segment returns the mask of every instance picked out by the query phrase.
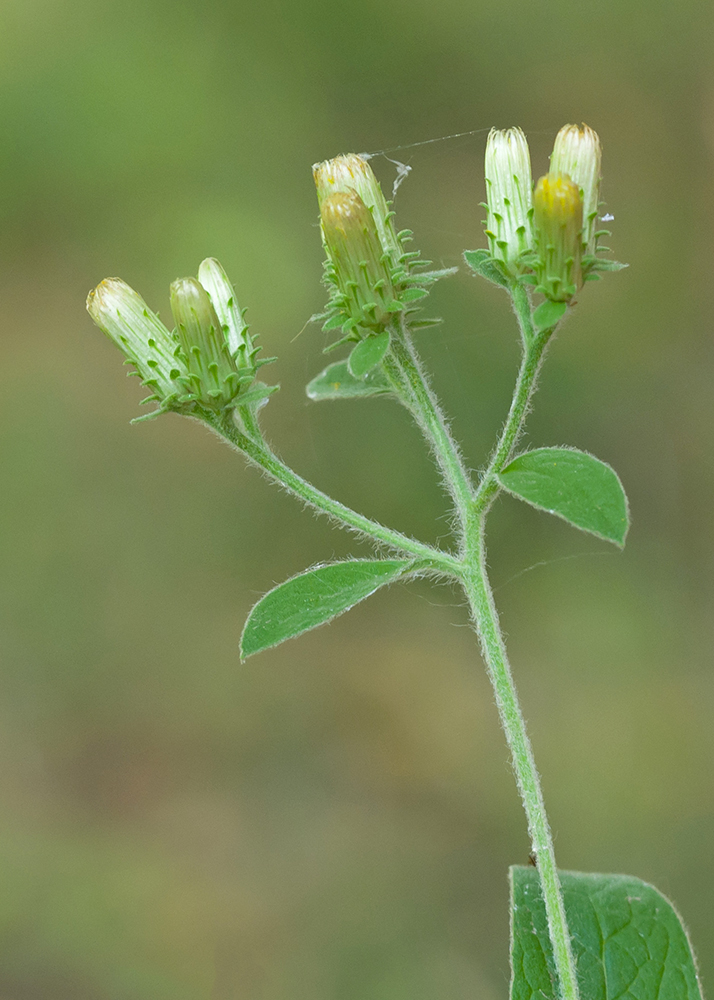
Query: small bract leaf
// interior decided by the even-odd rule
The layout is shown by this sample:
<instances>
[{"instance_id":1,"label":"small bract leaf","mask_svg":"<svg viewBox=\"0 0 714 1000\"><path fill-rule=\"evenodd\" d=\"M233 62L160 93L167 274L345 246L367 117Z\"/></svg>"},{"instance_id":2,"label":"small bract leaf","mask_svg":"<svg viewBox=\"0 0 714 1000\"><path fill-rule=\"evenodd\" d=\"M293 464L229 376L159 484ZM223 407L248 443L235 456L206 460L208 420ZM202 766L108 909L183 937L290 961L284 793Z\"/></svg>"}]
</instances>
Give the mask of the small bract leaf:
<instances>
[{"instance_id":1,"label":"small bract leaf","mask_svg":"<svg viewBox=\"0 0 714 1000\"><path fill-rule=\"evenodd\" d=\"M408 288L401 292L400 295L401 301L406 303L420 300L428 296L428 291L423 288Z\"/></svg>"},{"instance_id":2,"label":"small bract leaf","mask_svg":"<svg viewBox=\"0 0 714 1000\"><path fill-rule=\"evenodd\" d=\"M503 287L507 287L509 283L508 279L499 264L486 249L473 250L475 251L466 250L463 255L469 267L478 274L491 282Z\"/></svg>"},{"instance_id":3,"label":"small bract leaf","mask_svg":"<svg viewBox=\"0 0 714 1000\"><path fill-rule=\"evenodd\" d=\"M595 271L605 271L612 272L621 270L630 266L627 264L612 260L606 259L598 259L591 265L591 269Z\"/></svg>"},{"instance_id":4,"label":"small bract leaf","mask_svg":"<svg viewBox=\"0 0 714 1000\"><path fill-rule=\"evenodd\" d=\"M537 329L546 329L555 326L563 316L567 310L567 303L565 302L546 300L537 307L533 314L533 320L534 324Z\"/></svg>"},{"instance_id":5,"label":"small bract leaf","mask_svg":"<svg viewBox=\"0 0 714 1000\"><path fill-rule=\"evenodd\" d=\"M373 334L360 341L353 349L348 360L348 367L353 376L360 379L381 362L389 346L389 331L385 330L378 334Z\"/></svg>"},{"instance_id":6,"label":"small bract leaf","mask_svg":"<svg viewBox=\"0 0 714 1000\"><path fill-rule=\"evenodd\" d=\"M702 995L690 944L679 917L670 902L652 886L632 876L561 872L560 876L580 989L580 996L589 1000L701 1000ZM511 867L511 1000L557 1000L554 963L538 872L531 867Z\"/></svg>"},{"instance_id":7,"label":"small bract leaf","mask_svg":"<svg viewBox=\"0 0 714 1000\"><path fill-rule=\"evenodd\" d=\"M563 448L541 448L516 457L497 477L501 486L509 492L536 507L561 517L576 527L623 547L629 524L628 506L625 493L617 475L609 465L584 452Z\"/></svg>"},{"instance_id":8,"label":"small bract leaf","mask_svg":"<svg viewBox=\"0 0 714 1000\"><path fill-rule=\"evenodd\" d=\"M387 393L392 390L382 372L375 368L362 379L357 379L350 373L347 361L340 361L329 366L308 384L306 391L309 398L316 401L322 400L361 397Z\"/></svg>"},{"instance_id":9,"label":"small bract leaf","mask_svg":"<svg viewBox=\"0 0 714 1000\"><path fill-rule=\"evenodd\" d=\"M269 591L251 610L241 638L241 658L245 658L323 624L346 611L381 587L391 582L408 570L412 563L405 560L349 560L315 567L298 575Z\"/></svg>"}]
</instances>

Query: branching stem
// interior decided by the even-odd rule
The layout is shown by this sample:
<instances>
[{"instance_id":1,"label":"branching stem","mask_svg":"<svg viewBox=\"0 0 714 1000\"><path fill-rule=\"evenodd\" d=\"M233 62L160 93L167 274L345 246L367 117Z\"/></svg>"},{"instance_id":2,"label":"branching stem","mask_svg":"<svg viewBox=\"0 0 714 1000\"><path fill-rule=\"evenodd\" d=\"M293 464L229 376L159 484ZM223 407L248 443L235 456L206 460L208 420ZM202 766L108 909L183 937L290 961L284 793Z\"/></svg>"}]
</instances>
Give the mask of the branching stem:
<instances>
[{"instance_id":1,"label":"branching stem","mask_svg":"<svg viewBox=\"0 0 714 1000\"><path fill-rule=\"evenodd\" d=\"M493 689L527 818L529 832L539 871L558 980L561 1000L580 1000L571 941L555 859L553 842L533 753L509 664L486 567L484 535L488 511L500 488L497 475L510 459L523 427L546 348L555 328L535 331L532 320L530 301L526 289L516 284L512 290L512 300L519 322L523 345L523 357L508 417L493 454L475 492L464 484L465 471L442 417L443 435L433 433L436 415L441 417L436 400L424 382L421 391L416 383L422 372L412 347L411 354L415 361L409 378L414 404L423 410L415 415L433 449L457 506L461 528L461 582L470 604L475 627ZM402 355L395 351L403 373L410 369Z\"/></svg>"},{"instance_id":2,"label":"branching stem","mask_svg":"<svg viewBox=\"0 0 714 1000\"><path fill-rule=\"evenodd\" d=\"M453 498L460 523L460 536L466 532L468 514L474 495L472 482L434 394L428 383L408 330L404 324L392 333L390 351L391 357L387 361L388 374L405 404L410 409L432 450L446 485ZM400 393L399 386L404 387Z\"/></svg>"},{"instance_id":3,"label":"branching stem","mask_svg":"<svg viewBox=\"0 0 714 1000\"><path fill-rule=\"evenodd\" d=\"M409 408L430 446L455 505L458 522L459 557L425 544L355 512L310 484L281 461L265 443L251 410L242 414L242 427L230 413L221 418L205 416L212 428L293 494L347 528L366 535L375 542L413 557L422 568L459 581L465 590L495 696L524 807L541 882L558 979L560 1000L579 1000L577 979L551 834L534 757L514 683L486 569L484 534L487 513L499 490L498 474L510 459L525 422L545 349L555 329L534 330L527 288L517 284L510 290L523 341L523 358L507 420L488 465L475 489L434 395L427 382L406 325L395 331L383 366L397 396Z\"/></svg>"},{"instance_id":4,"label":"branching stem","mask_svg":"<svg viewBox=\"0 0 714 1000\"><path fill-rule=\"evenodd\" d=\"M368 536L378 543L412 556L424 562L426 567L450 577L460 576L460 564L452 555L411 538L362 515L324 493L305 480L277 457L262 440L247 436L240 429L229 412L223 419L210 422L213 429L264 470L268 475L306 503L350 529Z\"/></svg>"}]
</instances>

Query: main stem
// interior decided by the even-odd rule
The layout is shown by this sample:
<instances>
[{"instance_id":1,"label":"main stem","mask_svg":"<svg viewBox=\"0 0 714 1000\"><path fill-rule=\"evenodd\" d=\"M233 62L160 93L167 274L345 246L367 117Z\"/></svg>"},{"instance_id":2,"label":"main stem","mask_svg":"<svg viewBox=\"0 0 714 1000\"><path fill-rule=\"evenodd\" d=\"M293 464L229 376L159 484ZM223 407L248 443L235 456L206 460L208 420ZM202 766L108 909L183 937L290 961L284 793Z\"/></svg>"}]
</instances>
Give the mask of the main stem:
<instances>
[{"instance_id":1,"label":"main stem","mask_svg":"<svg viewBox=\"0 0 714 1000\"><path fill-rule=\"evenodd\" d=\"M407 336L393 347L401 376L407 384L413 410L431 444L456 503L462 528L462 564L461 581L469 601L487 669L493 688L525 811L541 883L561 1000L580 1000L570 936L556 864L553 843L539 777L509 663L487 572L484 538L485 522L489 508L500 488L497 475L510 459L524 423L544 353L554 329L534 331L527 290L518 285L512 291L513 304L519 321L523 344L523 358L509 414L496 447L474 493L437 404L423 378L418 360Z\"/></svg>"},{"instance_id":2,"label":"main stem","mask_svg":"<svg viewBox=\"0 0 714 1000\"><path fill-rule=\"evenodd\" d=\"M230 415L221 421L209 420L215 430L294 494L346 526L423 561L425 566L461 581L469 601L487 670L492 684L524 807L541 883L561 1000L579 1000L576 972L551 833L535 761L510 668L487 571L484 538L485 522L489 508L500 488L497 476L509 460L524 424L542 359L553 329L534 331L527 291L518 285L511 290L523 342L523 358L509 414L491 459L475 491L434 395L429 387L406 328L396 332L384 368L398 394L412 412L430 444L456 506L461 538L461 559L385 527L361 515L318 490L278 459L263 441L249 411L244 414L245 434Z\"/></svg>"},{"instance_id":3,"label":"main stem","mask_svg":"<svg viewBox=\"0 0 714 1000\"><path fill-rule=\"evenodd\" d=\"M511 754L513 766L527 818L529 833L541 882L550 936L560 988L561 1000L578 1000L579 994L571 942L555 858L553 842L534 756L519 703L487 574L483 533L485 514L479 516L477 551L469 561L469 566L463 578L463 585L470 604L488 673L494 690L500 718Z\"/></svg>"},{"instance_id":4,"label":"main stem","mask_svg":"<svg viewBox=\"0 0 714 1000\"><path fill-rule=\"evenodd\" d=\"M489 508L500 488L497 476L510 459L524 423L545 349L554 329L547 329L534 334L527 296L514 296L514 304L521 328L524 347L523 358L508 418L487 468L483 474L472 507L464 564L463 585L469 601L487 669L492 685L527 818L529 832L540 877L550 936L562 1000L580 1000L571 941L555 859L554 848L539 777L509 663L487 572L484 537L485 523Z\"/></svg>"}]
</instances>

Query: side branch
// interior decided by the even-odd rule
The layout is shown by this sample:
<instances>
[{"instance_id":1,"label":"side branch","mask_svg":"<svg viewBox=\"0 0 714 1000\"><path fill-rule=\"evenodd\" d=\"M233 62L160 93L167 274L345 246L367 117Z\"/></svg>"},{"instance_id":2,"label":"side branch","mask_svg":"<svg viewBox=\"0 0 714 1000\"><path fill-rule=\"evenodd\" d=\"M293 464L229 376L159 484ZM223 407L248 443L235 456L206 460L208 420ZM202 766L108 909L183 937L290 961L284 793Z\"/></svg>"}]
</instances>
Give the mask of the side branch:
<instances>
[{"instance_id":1,"label":"side branch","mask_svg":"<svg viewBox=\"0 0 714 1000\"><path fill-rule=\"evenodd\" d=\"M381 544L424 561L426 567L446 576L459 577L461 569L459 562L450 554L421 542L362 515L324 493L305 480L277 457L263 441L242 433L229 412L220 422L209 421L211 428L275 480L304 502L336 521L343 527L362 534Z\"/></svg>"},{"instance_id":2,"label":"side branch","mask_svg":"<svg viewBox=\"0 0 714 1000\"><path fill-rule=\"evenodd\" d=\"M387 359L385 366L388 375L402 401L411 412L430 446L455 505L461 534L467 530L469 513L475 492L471 479L436 398L429 385L406 325L393 332L391 346L391 359Z\"/></svg>"}]
</instances>

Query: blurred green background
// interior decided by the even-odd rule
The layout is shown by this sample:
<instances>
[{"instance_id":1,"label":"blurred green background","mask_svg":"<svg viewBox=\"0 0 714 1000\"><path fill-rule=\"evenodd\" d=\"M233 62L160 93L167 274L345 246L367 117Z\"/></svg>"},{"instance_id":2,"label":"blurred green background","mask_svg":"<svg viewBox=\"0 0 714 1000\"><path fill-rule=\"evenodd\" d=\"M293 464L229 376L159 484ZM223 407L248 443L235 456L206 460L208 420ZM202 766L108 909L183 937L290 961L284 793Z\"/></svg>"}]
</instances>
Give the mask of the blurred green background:
<instances>
[{"instance_id":1,"label":"blurred green background","mask_svg":"<svg viewBox=\"0 0 714 1000\"><path fill-rule=\"evenodd\" d=\"M258 594L312 562L370 551L271 486L197 425L174 416L132 427L142 391L83 310L87 291L107 275L120 275L167 315L169 282L215 254L230 272L282 385L263 417L277 451L318 485L370 515L429 540L448 535L448 518L436 473L405 413L386 400L308 404L303 386L323 365L324 334L305 322L324 302L311 163L345 151L381 150L475 129L479 134L394 152L414 168L394 206L427 258L452 266L464 249L481 245L482 158L487 128L520 124L529 134L537 176L560 125L584 120L601 133L614 254L632 267L586 290L548 360L527 442L584 447L617 467L631 499L634 525L624 554L504 497L491 518L490 559L515 670L540 765L561 867L631 873L656 883L686 915L710 992L714 981L714 573L714 383L713 302L714 8L697 0L592 3L465 0L262 1L6 0L0 9L0 169L2 345L0 539L0 999L5 1000L505 1000L508 986L507 865L527 860L525 827L491 695L459 594L425 585L394 586L328 627L240 665L236 646L244 617ZM517 362L517 337L504 295L462 272L435 291L432 306L447 322L418 341L471 465L480 466L505 415ZM389 189L396 167L379 157L374 168Z\"/></svg>"}]
</instances>

